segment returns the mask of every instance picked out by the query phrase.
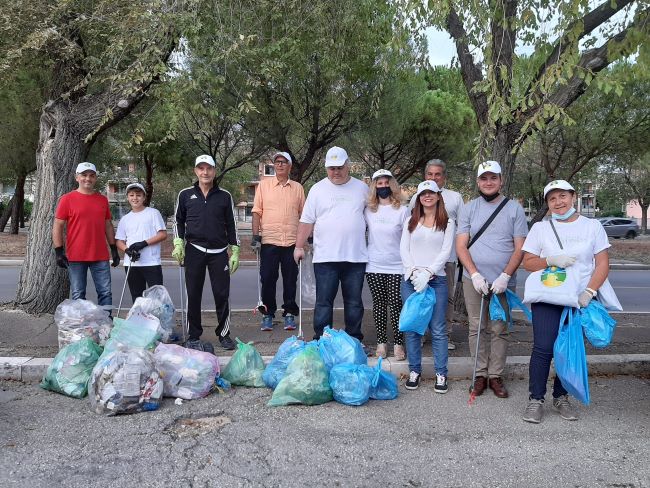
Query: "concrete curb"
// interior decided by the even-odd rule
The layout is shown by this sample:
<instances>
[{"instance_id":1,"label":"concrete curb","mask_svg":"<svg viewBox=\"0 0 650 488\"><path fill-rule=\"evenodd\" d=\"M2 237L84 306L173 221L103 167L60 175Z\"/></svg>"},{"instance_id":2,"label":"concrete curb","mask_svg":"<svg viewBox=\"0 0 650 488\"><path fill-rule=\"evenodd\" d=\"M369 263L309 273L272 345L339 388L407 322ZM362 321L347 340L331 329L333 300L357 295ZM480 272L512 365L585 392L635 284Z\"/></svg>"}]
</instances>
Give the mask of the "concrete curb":
<instances>
[{"instance_id":1,"label":"concrete curb","mask_svg":"<svg viewBox=\"0 0 650 488\"><path fill-rule=\"evenodd\" d=\"M628 375L641 374L650 374L650 354L622 354L618 355L595 355L587 356L589 371L590 376L614 374ZM53 358L13 357L0 357L0 380L12 380L26 382L33 382L40 381L44 375ZM449 378L455 380L471 378L472 374L474 361L469 357L450 357L448 362ZM507 358L506 370L504 376L509 379L527 377L528 373L529 356L511 356ZM408 361L395 361L388 358L382 361L382 369L389 371L397 375L408 375L409 371ZM434 377L433 359L425 356L422 360L423 377L428 378ZM230 361L230 356L223 356L218 359L222 368ZM374 367L377 363L377 358L369 358L368 364ZM265 363L271 362L272 356L263 356Z\"/></svg>"}]
</instances>

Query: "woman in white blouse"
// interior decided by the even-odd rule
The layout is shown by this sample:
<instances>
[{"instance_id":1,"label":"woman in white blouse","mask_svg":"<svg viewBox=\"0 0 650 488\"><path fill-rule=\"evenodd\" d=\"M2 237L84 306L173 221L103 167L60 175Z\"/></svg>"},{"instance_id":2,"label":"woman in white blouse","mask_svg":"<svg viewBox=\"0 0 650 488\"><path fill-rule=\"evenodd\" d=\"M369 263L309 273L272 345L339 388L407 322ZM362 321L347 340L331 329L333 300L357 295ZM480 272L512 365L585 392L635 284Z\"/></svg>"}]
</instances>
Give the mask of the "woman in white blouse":
<instances>
[{"instance_id":1,"label":"woman in white blouse","mask_svg":"<svg viewBox=\"0 0 650 488\"><path fill-rule=\"evenodd\" d=\"M431 333L436 379L434 390L439 393L447 393L448 336L445 316L447 307L448 293L445 265L450 255L455 233L455 222L448 217L441 194L441 190L434 181L424 181L418 185L416 196L417 200L410 219L404 226L400 245L400 252L404 269L404 280L401 285L401 294L404 301L412 294L422 292L429 286L435 291L436 303L428 327ZM407 331L405 335L410 374L405 386L408 389L418 389L421 371L421 335Z\"/></svg>"}]
</instances>

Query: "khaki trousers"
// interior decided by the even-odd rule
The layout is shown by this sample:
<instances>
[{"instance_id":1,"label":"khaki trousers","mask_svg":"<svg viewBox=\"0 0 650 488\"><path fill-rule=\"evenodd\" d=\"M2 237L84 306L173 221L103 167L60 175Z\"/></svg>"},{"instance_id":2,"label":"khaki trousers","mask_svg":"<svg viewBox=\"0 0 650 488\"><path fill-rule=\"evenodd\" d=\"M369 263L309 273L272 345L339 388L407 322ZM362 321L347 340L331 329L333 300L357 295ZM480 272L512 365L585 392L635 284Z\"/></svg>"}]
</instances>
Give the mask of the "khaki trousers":
<instances>
[{"instance_id":1,"label":"khaki trousers","mask_svg":"<svg viewBox=\"0 0 650 488\"><path fill-rule=\"evenodd\" d=\"M477 362L476 376L480 376L492 378L501 377L505 368L509 338L506 321L489 320L489 299L484 300L483 322L481 326L481 332ZM481 304L481 295L475 291L471 280L463 275L463 290L469 322L469 344L472 357L476 355L476 344ZM498 298L505 311L509 316L509 311L505 294L499 294Z\"/></svg>"}]
</instances>

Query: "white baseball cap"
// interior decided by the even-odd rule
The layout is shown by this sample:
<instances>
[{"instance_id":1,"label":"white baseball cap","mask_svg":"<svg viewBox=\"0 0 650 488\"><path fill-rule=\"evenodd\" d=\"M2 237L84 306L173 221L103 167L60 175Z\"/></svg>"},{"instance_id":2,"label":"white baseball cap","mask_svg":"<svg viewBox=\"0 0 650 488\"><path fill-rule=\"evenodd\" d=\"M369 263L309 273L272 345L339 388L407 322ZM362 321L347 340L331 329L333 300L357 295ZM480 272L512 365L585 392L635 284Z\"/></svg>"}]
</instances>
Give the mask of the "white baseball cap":
<instances>
[{"instance_id":1,"label":"white baseball cap","mask_svg":"<svg viewBox=\"0 0 650 488\"><path fill-rule=\"evenodd\" d=\"M95 165L89 162L81 162L83 163L79 163L76 169L76 174L80 174L84 172L85 171L93 171L94 173L98 173L97 172Z\"/></svg>"},{"instance_id":2,"label":"white baseball cap","mask_svg":"<svg viewBox=\"0 0 650 488\"><path fill-rule=\"evenodd\" d=\"M132 183L128 185L127 186L125 191L127 194L130 190L135 189L137 189L141 190L146 196L146 191L143 185L139 183Z\"/></svg>"},{"instance_id":3,"label":"white baseball cap","mask_svg":"<svg viewBox=\"0 0 650 488\"><path fill-rule=\"evenodd\" d=\"M575 192L575 190L570 183L565 180L555 180L550 182L544 187L543 195L544 199L548 193L554 190L567 190Z\"/></svg>"},{"instance_id":4,"label":"white baseball cap","mask_svg":"<svg viewBox=\"0 0 650 488\"><path fill-rule=\"evenodd\" d=\"M372 180L374 180L380 177L393 177L392 173L388 170L384 169L378 169L372 176Z\"/></svg>"},{"instance_id":5,"label":"white baseball cap","mask_svg":"<svg viewBox=\"0 0 650 488\"><path fill-rule=\"evenodd\" d=\"M292 159L288 152L278 152L272 157L273 162L275 162L276 158L280 157L280 156L285 158L288 162L290 164L292 164Z\"/></svg>"},{"instance_id":6,"label":"white baseball cap","mask_svg":"<svg viewBox=\"0 0 650 488\"><path fill-rule=\"evenodd\" d=\"M348 155L345 149L335 146L327 150L325 161L325 167L336 167L343 166L348 160Z\"/></svg>"},{"instance_id":7,"label":"white baseball cap","mask_svg":"<svg viewBox=\"0 0 650 488\"><path fill-rule=\"evenodd\" d=\"M416 197L418 197L422 192L427 191L431 191L437 193L441 192L440 188L438 186L435 181L431 181L427 180L422 182L418 185L417 190Z\"/></svg>"},{"instance_id":8,"label":"white baseball cap","mask_svg":"<svg viewBox=\"0 0 650 488\"><path fill-rule=\"evenodd\" d=\"M202 163L206 163L213 167L215 167L215 162L212 156L203 154L197 157L195 161L195 167Z\"/></svg>"},{"instance_id":9,"label":"white baseball cap","mask_svg":"<svg viewBox=\"0 0 650 488\"><path fill-rule=\"evenodd\" d=\"M502 172L500 164L496 161L489 160L479 164L478 168L477 177L479 177L486 172L490 172L496 174L501 174Z\"/></svg>"}]
</instances>

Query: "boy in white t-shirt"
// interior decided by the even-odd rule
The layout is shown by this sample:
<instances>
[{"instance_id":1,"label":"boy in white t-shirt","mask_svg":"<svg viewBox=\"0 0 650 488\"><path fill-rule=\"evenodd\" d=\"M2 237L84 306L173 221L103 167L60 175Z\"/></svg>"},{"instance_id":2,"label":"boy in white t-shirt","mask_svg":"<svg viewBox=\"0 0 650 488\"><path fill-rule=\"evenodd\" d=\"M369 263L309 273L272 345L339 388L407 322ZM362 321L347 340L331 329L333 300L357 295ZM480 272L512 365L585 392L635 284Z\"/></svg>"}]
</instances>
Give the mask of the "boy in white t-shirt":
<instances>
[{"instance_id":1,"label":"boy in white t-shirt","mask_svg":"<svg viewBox=\"0 0 650 488\"><path fill-rule=\"evenodd\" d=\"M149 287L163 284L163 279L161 263L161 242L165 240L167 236L166 226L162 217L158 210L145 206L146 194L144 187L139 183L131 183L126 188L127 198L132 210L120 220L116 234L116 246L125 253L124 262L125 270L128 274L128 283L133 302L137 298L142 296L143 291Z\"/></svg>"}]
</instances>

